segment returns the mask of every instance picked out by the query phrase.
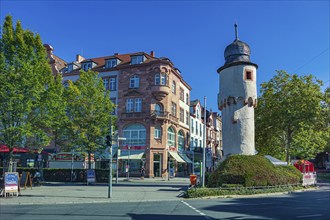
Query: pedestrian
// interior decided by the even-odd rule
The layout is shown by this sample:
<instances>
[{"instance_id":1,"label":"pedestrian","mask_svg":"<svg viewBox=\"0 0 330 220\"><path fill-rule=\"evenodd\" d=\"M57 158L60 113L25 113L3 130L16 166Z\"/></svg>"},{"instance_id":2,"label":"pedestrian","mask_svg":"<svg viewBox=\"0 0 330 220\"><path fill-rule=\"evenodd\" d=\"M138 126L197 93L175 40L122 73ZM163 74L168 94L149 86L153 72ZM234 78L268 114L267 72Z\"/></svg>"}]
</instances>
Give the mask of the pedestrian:
<instances>
[{"instance_id":1,"label":"pedestrian","mask_svg":"<svg viewBox=\"0 0 330 220\"><path fill-rule=\"evenodd\" d=\"M142 167L140 172L141 176L141 179L144 179L145 174L145 170L144 167Z\"/></svg>"}]
</instances>

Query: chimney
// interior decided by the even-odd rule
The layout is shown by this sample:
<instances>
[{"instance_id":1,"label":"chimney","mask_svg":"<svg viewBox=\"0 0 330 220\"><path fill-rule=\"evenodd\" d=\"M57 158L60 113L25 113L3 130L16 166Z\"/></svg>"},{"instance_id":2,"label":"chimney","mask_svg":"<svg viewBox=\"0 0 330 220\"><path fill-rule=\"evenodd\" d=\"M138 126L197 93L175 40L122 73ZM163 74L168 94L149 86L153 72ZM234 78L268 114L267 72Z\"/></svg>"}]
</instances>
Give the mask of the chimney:
<instances>
[{"instance_id":1,"label":"chimney","mask_svg":"<svg viewBox=\"0 0 330 220\"><path fill-rule=\"evenodd\" d=\"M85 61L85 58L78 54L76 56L76 61L79 63L83 61L84 59Z\"/></svg>"},{"instance_id":2,"label":"chimney","mask_svg":"<svg viewBox=\"0 0 330 220\"><path fill-rule=\"evenodd\" d=\"M150 54L152 57L155 57L155 52L153 51L151 51Z\"/></svg>"}]
</instances>

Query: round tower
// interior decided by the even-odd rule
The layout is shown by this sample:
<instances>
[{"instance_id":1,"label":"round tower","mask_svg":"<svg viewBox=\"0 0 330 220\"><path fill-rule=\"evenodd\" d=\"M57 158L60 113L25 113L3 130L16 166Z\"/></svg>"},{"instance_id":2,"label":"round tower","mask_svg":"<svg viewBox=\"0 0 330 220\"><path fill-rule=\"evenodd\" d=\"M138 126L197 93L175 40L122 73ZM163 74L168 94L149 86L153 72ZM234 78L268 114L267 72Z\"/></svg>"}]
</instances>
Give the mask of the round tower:
<instances>
[{"instance_id":1,"label":"round tower","mask_svg":"<svg viewBox=\"0 0 330 220\"><path fill-rule=\"evenodd\" d=\"M238 35L237 24L235 24L235 38L234 42L227 46L224 53L225 59L225 64L218 69L219 77L220 81L219 82L218 107L222 112L222 130L223 148L224 156L227 157L232 154L253 155L255 154L255 137L254 114L254 109L257 104L257 100L256 79L258 66L250 61L250 49L249 45L239 40Z\"/></svg>"}]
</instances>

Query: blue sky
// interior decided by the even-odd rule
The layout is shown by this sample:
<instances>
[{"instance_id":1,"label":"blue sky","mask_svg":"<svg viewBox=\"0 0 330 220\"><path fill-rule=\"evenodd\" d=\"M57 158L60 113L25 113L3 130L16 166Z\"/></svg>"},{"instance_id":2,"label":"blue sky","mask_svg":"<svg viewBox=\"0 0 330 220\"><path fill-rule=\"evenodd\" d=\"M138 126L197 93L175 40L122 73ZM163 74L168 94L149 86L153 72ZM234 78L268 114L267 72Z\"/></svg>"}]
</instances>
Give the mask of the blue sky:
<instances>
[{"instance_id":1,"label":"blue sky","mask_svg":"<svg viewBox=\"0 0 330 220\"><path fill-rule=\"evenodd\" d=\"M326 86L330 86L329 61L329 1L85 1L74 0L68 1L29 1L1 0L0 5L1 25L6 14L11 14L15 21L20 20L24 27L40 34L44 43L51 44L55 50L55 54L67 61L73 61L76 54L81 54L86 58L110 55L116 52L121 53L127 53L140 51L149 52L153 50L157 57L168 57L180 70L185 80L192 87L191 98L203 100L206 95L208 108L217 111L217 97L219 82L219 77L216 70L225 63L223 54L225 47L234 40L234 22L239 24L239 38L251 46L251 61L259 65L257 76L257 84L267 81L275 75L275 70L285 70L290 73L295 73L299 75L312 74L325 82Z\"/></svg>"}]
</instances>

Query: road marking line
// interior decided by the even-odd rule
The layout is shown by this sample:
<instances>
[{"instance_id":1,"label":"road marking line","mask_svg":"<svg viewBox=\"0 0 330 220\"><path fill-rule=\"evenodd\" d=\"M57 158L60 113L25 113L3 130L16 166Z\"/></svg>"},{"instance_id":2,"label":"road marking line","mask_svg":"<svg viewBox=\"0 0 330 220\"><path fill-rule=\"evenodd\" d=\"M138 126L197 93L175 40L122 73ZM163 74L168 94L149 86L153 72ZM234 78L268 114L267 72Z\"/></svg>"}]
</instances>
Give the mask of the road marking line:
<instances>
[{"instance_id":1,"label":"road marking line","mask_svg":"<svg viewBox=\"0 0 330 220\"><path fill-rule=\"evenodd\" d=\"M200 211L186 202L184 201L180 201L183 203L188 206L188 207L192 209L198 213L203 216L207 219L210 219L206 214Z\"/></svg>"},{"instance_id":2,"label":"road marking line","mask_svg":"<svg viewBox=\"0 0 330 220\"><path fill-rule=\"evenodd\" d=\"M323 215L319 214L316 214L314 215L309 215L297 216L297 218L304 218L315 217L319 217Z\"/></svg>"}]
</instances>

